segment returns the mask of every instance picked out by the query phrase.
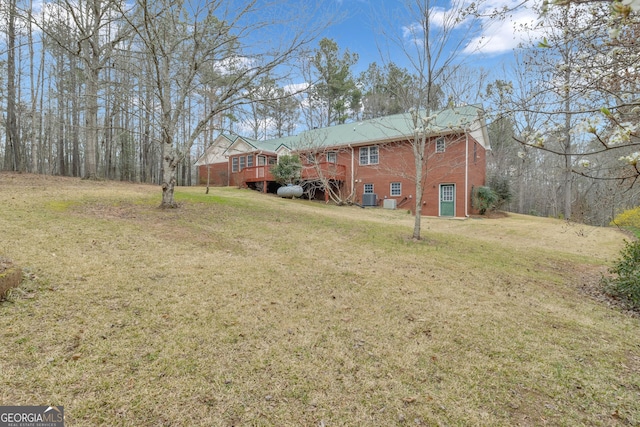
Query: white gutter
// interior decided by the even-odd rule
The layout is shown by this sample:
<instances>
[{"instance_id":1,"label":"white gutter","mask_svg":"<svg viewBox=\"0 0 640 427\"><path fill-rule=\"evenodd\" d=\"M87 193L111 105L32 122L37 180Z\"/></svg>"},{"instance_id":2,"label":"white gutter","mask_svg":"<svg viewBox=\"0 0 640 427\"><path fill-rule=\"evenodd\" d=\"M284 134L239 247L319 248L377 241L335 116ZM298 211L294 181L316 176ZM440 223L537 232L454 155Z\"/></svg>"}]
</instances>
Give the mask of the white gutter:
<instances>
[{"instance_id":1,"label":"white gutter","mask_svg":"<svg viewBox=\"0 0 640 427\"><path fill-rule=\"evenodd\" d=\"M465 152L465 217L469 218L468 203L469 199L468 188L468 184L469 176L468 178L469 166L469 134L468 129L465 132L465 145L466 143Z\"/></svg>"},{"instance_id":2,"label":"white gutter","mask_svg":"<svg viewBox=\"0 0 640 427\"><path fill-rule=\"evenodd\" d=\"M228 168L227 175L227 187L230 186L231 167L231 165L229 161L230 157L229 155L225 155L225 157L227 160L227 170Z\"/></svg>"},{"instance_id":3,"label":"white gutter","mask_svg":"<svg viewBox=\"0 0 640 427\"><path fill-rule=\"evenodd\" d=\"M355 195L355 182L354 159L354 148L350 145L352 144L348 144L348 146L351 150L351 187L352 185L351 191L351 195Z\"/></svg>"}]
</instances>

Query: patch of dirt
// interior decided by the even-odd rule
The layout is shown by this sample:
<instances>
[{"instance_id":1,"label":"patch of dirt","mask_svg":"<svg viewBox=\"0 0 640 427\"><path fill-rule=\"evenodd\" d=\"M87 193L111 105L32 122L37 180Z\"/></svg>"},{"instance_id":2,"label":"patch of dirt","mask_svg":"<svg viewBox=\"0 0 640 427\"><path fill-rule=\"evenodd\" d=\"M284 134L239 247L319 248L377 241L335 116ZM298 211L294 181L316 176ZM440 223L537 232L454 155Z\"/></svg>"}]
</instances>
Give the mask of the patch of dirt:
<instances>
[{"instance_id":1,"label":"patch of dirt","mask_svg":"<svg viewBox=\"0 0 640 427\"><path fill-rule=\"evenodd\" d=\"M12 288L17 287L21 283L22 279L22 270L14 265L12 261L4 257L0 257L0 300L3 299L7 291Z\"/></svg>"},{"instance_id":2,"label":"patch of dirt","mask_svg":"<svg viewBox=\"0 0 640 427\"><path fill-rule=\"evenodd\" d=\"M0 274L1 274L8 269L13 267L13 262L10 260L1 256L0 257Z\"/></svg>"},{"instance_id":3,"label":"patch of dirt","mask_svg":"<svg viewBox=\"0 0 640 427\"><path fill-rule=\"evenodd\" d=\"M139 213L140 208L134 205L110 205L98 203L93 203L82 207L81 211L82 211L88 215L103 219L136 219Z\"/></svg>"},{"instance_id":4,"label":"patch of dirt","mask_svg":"<svg viewBox=\"0 0 640 427\"><path fill-rule=\"evenodd\" d=\"M490 212L487 212L483 215L475 214L477 215L471 215L471 218L482 219L498 219L510 217L508 213L503 211L488 211Z\"/></svg>"},{"instance_id":5,"label":"patch of dirt","mask_svg":"<svg viewBox=\"0 0 640 427\"><path fill-rule=\"evenodd\" d=\"M608 268L604 267L593 268L585 270L584 266L581 266L580 271L575 271L576 277L580 277L580 282L576 284L580 291L602 304L614 309L618 310L632 317L640 318L640 312L629 308L625 302L617 298L615 298L605 293L601 282L602 278L610 276Z\"/></svg>"}]
</instances>

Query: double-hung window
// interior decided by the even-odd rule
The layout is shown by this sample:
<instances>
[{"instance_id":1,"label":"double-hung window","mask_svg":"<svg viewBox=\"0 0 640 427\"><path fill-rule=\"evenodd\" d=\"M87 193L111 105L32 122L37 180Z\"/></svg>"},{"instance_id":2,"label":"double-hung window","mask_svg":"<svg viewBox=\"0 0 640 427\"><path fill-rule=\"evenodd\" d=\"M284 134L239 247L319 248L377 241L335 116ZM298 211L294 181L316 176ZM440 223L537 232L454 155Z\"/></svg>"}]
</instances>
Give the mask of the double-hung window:
<instances>
[{"instance_id":1,"label":"double-hung window","mask_svg":"<svg viewBox=\"0 0 640 427\"><path fill-rule=\"evenodd\" d=\"M233 157L232 160L232 172L238 172L238 157Z\"/></svg>"},{"instance_id":2,"label":"double-hung window","mask_svg":"<svg viewBox=\"0 0 640 427\"><path fill-rule=\"evenodd\" d=\"M378 164L379 160L379 153L378 146L369 146L365 147L360 147L359 152L359 161L360 165L369 165Z\"/></svg>"},{"instance_id":3,"label":"double-hung window","mask_svg":"<svg viewBox=\"0 0 640 427\"><path fill-rule=\"evenodd\" d=\"M337 163L337 153L335 152L327 152L326 155L326 161L329 163Z\"/></svg>"},{"instance_id":4,"label":"double-hung window","mask_svg":"<svg viewBox=\"0 0 640 427\"><path fill-rule=\"evenodd\" d=\"M247 167L253 167L254 160L254 156L252 153L251 155L247 155Z\"/></svg>"},{"instance_id":5,"label":"double-hung window","mask_svg":"<svg viewBox=\"0 0 640 427\"><path fill-rule=\"evenodd\" d=\"M445 139L442 137L440 137L436 139L436 153L441 153L445 152Z\"/></svg>"},{"instance_id":6,"label":"double-hung window","mask_svg":"<svg viewBox=\"0 0 640 427\"><path fill-rule=\"evenodd\" d=\"M239 166L240 170L243 170L245 168L246 164L246 158L245 156L241 156L239 159Z\"/></svg>"},{"instance_id":7,"label":"double-hung window","mask_svg":"<svg viewBox=\"0 0 640 427\"><path fill-rule=\"evenodd\" d=\"M396 197L401 196L402 192L401 191L401 182L391 182L390 187L390 195Z\"/></svg>"}]
</instances>

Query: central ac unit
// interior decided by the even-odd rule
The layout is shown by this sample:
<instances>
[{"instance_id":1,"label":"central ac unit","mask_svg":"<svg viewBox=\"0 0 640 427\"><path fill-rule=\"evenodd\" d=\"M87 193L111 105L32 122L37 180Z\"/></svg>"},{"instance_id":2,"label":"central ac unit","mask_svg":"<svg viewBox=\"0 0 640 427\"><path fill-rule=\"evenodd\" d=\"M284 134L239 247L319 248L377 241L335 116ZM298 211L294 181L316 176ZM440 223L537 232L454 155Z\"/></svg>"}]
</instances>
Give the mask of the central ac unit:
<instances>
[{"instance_id":1,"label":"central ac unit","mask_svg":"<svg viewBox=\"0 0 640 427\"><path fill-rule=\"evenodd\" d=\"M383 203L383 208L386 209L396 209L396 199L385 199Z\"/></svg>"},{"instance_id":2,"label":"central ac unit","mask_svg":"<svg viewBox=\"0 0 640 427\"><path fill-rule=\"evenodd\" d=\"M371 207L372 206L377 206L377 195L373 193L364 193L362 197L362 205L365 206Z\"/></svg>"}]
</instances>

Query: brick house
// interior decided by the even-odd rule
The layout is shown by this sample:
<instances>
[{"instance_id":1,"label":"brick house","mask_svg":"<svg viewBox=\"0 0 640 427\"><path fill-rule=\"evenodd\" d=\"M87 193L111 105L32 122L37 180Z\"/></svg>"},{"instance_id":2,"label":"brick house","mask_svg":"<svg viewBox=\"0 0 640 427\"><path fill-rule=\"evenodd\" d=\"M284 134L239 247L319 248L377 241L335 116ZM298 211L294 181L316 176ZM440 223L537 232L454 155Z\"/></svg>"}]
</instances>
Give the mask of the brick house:
<instances>
[{"instance_id":1,"label":"brick house","mask_svg":"<svg viewBox=\"0 0 640 427\"><path fill-rule=\"evenodd\" d=\"M415 210L415 159L412 146L415 137L426 139L426 149L423 161L423 196L422 215L464 217L474 213L471 203L471 197L474 187L485 185L486 165L486 151L491 150L481 106L469 105L442 110L433 114L428 121L421 120L416 130L412 113L400 114L303 132L299 135L265 141L259 141L236 137L225 149L217 167L202 161L199 166L200 183L207 167L222 170L226 165L228 176L227 182L216 182L217 185L232 185L273 192L278 188L269 170L271 164L275 163L281 154L298 153L302 162L301 183L310 198L358 203L364 206L379 206Z\"/></svg>"},{"instance_id":2,"label":"brick house","mask_svg":"<svg viewBox=\"0 0 640 427\"><path fill-rule=\"evenodd\" d=\"M242 137L225 134L220 134L206 150L204 154L198 158L194 164L197 168L198 174L198 185L225 186L229 186L228 158L226 156L226 152L236 139Z\"/></svg>"}]
</instances>

